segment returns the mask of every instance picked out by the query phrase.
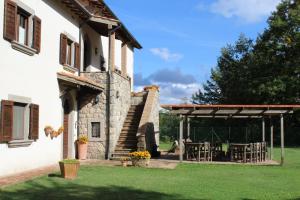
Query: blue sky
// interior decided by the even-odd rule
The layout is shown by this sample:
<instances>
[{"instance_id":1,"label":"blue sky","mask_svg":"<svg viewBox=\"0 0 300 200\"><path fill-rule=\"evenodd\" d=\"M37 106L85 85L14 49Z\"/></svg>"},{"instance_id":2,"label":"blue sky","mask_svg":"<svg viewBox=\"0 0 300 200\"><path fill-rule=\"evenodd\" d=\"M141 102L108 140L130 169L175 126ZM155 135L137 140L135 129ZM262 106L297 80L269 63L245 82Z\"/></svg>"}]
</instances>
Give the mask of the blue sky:
<instances>
[{"instance_id":1,"label":"blue sky","mask_svg":"<svg viewBox=\"0 0 300 200\"><path fill-rule=\"evenodd\" d=\"M173 0L106 0L106 2L127 27L130 31L143 46L143 50L136 50L135 57L135 90L141 90L144 85L157 84L160 86L161 103L178 103L182 102L182 98L190 98L193 93L198 90L201 86L209 77L211 69L216 66L218 56L222 47L235 42L240 34L243 33L248 37L254 39L265 29L267 18L281 0Z\"/></svg>"}]
</instances>

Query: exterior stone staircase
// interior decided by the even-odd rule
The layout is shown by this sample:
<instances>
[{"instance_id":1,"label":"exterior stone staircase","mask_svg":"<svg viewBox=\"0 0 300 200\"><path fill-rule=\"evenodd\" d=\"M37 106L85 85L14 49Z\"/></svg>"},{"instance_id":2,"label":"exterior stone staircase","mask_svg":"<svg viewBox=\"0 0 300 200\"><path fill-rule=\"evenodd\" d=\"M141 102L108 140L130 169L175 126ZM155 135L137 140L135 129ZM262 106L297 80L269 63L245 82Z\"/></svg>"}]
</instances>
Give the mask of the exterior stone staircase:
<instances>
[{"instance_id":1,"label":"exterior stone staircase","mask_svg":"<svg viewBox=\"0 0 300 200\"><path fill-rule=\"evenodd\" d=\"M115 149L114 153L112 155L112 159L119 159L123 157L127 157L129 153L137 150L137 139L136 135L138 130L141 117L143 112L144 106L145 105L131 105L130 109L129 110L125 121L116 146Z\"/></svg>"}]
</instances>

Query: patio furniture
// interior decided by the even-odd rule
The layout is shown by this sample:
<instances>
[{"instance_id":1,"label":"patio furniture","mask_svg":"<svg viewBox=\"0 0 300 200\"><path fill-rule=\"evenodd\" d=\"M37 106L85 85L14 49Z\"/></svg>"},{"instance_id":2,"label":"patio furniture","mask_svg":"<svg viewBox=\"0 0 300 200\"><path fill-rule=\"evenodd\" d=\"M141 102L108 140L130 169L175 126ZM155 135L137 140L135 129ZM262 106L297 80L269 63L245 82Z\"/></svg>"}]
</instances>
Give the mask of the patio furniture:
<instances>
[{"instance_id":1,"label":"patio furniture","mask_svg":"<svg viewBox=\"0 0 300 200\"><path fill-rule=\"evenodd\" d=\"M194 143L190 142L186 142L185 145L185 149L186 159L189 160L197 160L198 162L203 161L211 161L212 159L211 150L211 146L209 142Z\"/></svg>"}]
</instances>

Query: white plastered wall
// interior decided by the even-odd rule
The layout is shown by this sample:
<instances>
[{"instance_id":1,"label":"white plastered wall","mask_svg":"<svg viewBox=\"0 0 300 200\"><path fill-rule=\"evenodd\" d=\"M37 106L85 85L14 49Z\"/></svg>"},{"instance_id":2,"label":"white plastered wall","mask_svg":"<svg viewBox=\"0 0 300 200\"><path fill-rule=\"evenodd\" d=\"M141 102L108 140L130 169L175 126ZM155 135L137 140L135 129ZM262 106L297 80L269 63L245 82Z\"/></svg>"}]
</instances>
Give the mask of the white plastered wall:
<instances>
[{"instance_id":1,"label":"white plastered wall","mask_svg":"<svg viewBox=\"0 0 300 200\"><path fill-rule=\"evenodd\" d=\"M1 87L0 92L0 99L8 99L9 94L32 98L32 102L40 106L39 139L28 147L8 148L8 144L0 144L0 176L4 176L19 172L50 165L55 164L62 159L62 136L51 140L50 137L46 137L43 130L46 125L50 125L57 129L62 125L62 102L59 96L59 88L57 80L57 71L63 71L63 67L59 63L59 55L60 33L66 32L73 36L78 42L79 32L78 25L69 14L62 14L66 8L55 8L58 1L28 0L22 0L22 2L34 10L36 15L40 17L42 21L42 28L41 51L39 55L30 56L13 49L8 41L3 39L3 29L4 1L0 1L0 54L2 55L0 61L0 83ZM77 119L77 112L73 110L73 122L75 123ZM73 140L77 131L73 123Z\"/></svg>"},{"instance_id":2,"label":"white plastered wall","mask_svg":"<svg viewBox=\"0 0 300 200\"><path fill-rule=\"evenodd\" d=\"M129 76L130 78L131 76L131 88L133 92L134 80L134 75L133 77L134 71L134 49L129 45L128 44L127 51L127 73Z\"/></svg>"}]
</instances>

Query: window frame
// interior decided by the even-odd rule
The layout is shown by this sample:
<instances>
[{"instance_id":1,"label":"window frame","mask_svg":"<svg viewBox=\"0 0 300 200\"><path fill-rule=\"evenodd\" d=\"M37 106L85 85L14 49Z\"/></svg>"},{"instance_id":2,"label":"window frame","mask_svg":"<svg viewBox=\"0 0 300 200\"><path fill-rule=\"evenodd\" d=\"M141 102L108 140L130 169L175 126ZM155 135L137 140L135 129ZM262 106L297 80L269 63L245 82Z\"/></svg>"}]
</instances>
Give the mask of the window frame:
<instances>
[{"instance_id":1,"label":"window frame","mask_svg":"<svg viewBox=\"0 0 300 200\"><path fill-rule=\"evenodd\" d=\"M94 142L105 142L105 124L103 120L100 120L96 118L94 119L89 119L87 123L88 123L88 135L89 141ZM92 136L92 123L100 123L100 136L99 138L93 137Z\"/></svg>"},{"instance_id":2,"label":"window frame","mask_svg":"<svg viewBox=\"0 0 300 200\"><path fill-rule=\"evenodd\" d=\"M75 48L75 43L77 43L74 37L73 37L69 34L65 32L61 33L66 36L67 42L65 51L66 55L65 60L63 65L65 70L75 72L78 70L75 65L76 61Z\"/></svg>"},{"instance_id":3,"label":"window frame","mask_svg":"<svg viewBox=\"0 0 300 200\"><path fill-rule=\"evenodd\" d=\"M11 39L6 39L11 43L11 47L16 50L25 54L32 56L39 53L41 51L34 48L34 23L35 11L20 0L9 0L12 2L16 5L16 17L14 27L15 25L15 38L10 40ZM19 42L19 32L20 18L20 14L26 17L27 17L26 28L26 39L24 43Z\"/></svg>"}]
</instances>

